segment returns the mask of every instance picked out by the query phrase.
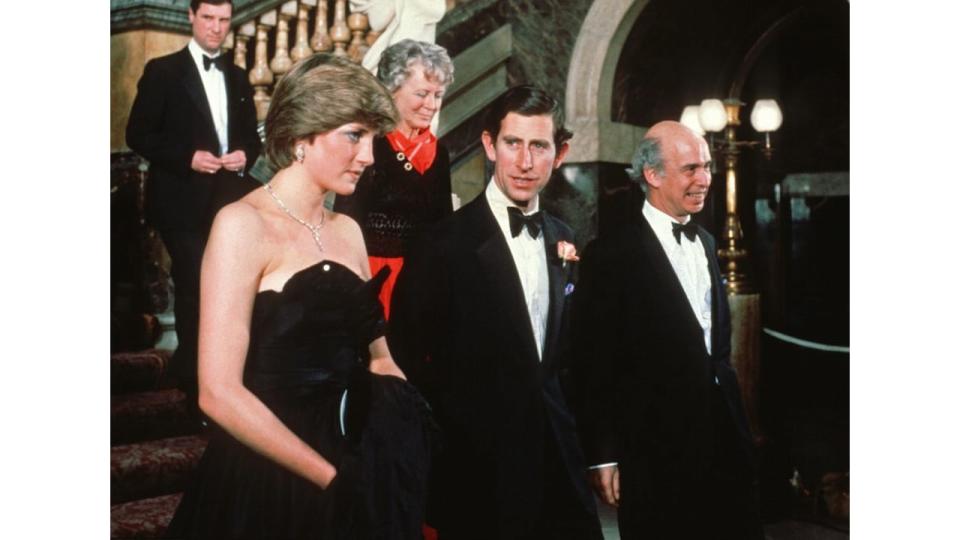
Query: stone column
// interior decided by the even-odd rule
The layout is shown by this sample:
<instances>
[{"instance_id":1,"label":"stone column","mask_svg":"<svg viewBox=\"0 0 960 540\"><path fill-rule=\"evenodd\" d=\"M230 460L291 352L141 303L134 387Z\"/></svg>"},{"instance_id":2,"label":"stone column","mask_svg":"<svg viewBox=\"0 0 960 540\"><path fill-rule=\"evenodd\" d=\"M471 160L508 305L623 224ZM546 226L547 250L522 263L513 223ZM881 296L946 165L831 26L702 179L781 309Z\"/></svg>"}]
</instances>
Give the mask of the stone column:
<instances>
[{"instance_id":1,"label":"stone column","mask_svg":"<svg viewBox=\"0 0 960 540\"><path fill-rule=\"evenodd\" d=\"M313 52L309 45L308 26L308 7L305 5L300 5L299 7L296 34L296 42L290 53L291 59L296 62L312 54Z\"/></svg>"},{"instance_id":2,"label":"stone column","mask_svg":"<svg viewBox=\"0 0 960 540\"><path fill-rule=\"evenodd\" d=\"M371 29L367 34L365 40L369 51L369 47L373 45L382 33L382 31L376 31Z\"/></svg>"},{"instance_id":3,"label":"stone column","mask_svg":"<svg viewBox=\"0 0 960 540\"><path fill-rule=\"evenodd\" d=\"M266 89L273 83L274 77L267 60L267 46L268 32L276 23L276 11L270 11L259 18L256 28L256 42L254 66L249 75L249 80L255 91L254 100L257 112L257 121L264 121L270 101L270 95Z\"/></svg>"},{"instance_id":4,"label":"stone column","mask_svg":"<svg viewBox=\"0 0 960 540\"><path fill-rule=\"evenodd\" d=\"M311 48L316 52L330 52L333 48L333 42L328 33L328 10L327 5L330 0L319 0L316 16L315 26L315 30L310 42Z\"/></svg>"},{"instance_id":5,"label":"stone column","mask_svg":"<svg viewBox=\"0 0 960 540\"><path fill-rule=\"evenodd\" d=\"M355 62L360 63L370 46L364 40L363 36L368 27L367 15L360 13L352 13L348 18L347 22L348 26L352 33L353 37L348 50L348 56Z\"/></svg>"},{"instance_id":6,"label":"stone column","mask_svg":"<svg viewBox=\"0 0 960 540\"><path fill-rule=\"evenodd\" d=\"M278 17L277 27L275 39L275 54L270 63L270 70L279 77L288 71L292 65L292 61L289 54L289 21L297 12L296 0L292 0L281 5Z\"/></svg>"},{"instance_id":7,"label":"stone column","mask_svg":"<svg viewBox=\"0 0 960 540\"><path fill-rule=\"evenodd\" d=\"M236 45L234 49L234 63L243 70L247 70L247 45L250 39L256 35L256 25L251 21L236 29Z\"/></svg>"},{"instance_id":8,"label":"stone column","mask_svg":"<svg viewBox=\"0 0 960 540\"><path fill-rule=\"evenodd\" d=\"M731 293L728 296L731 320L731 364L736 372L741 391L744 406L750 428L756 442L762 441L757 409L757 391L760 374L760 359L761 307L760 294L755 292L747 293Z\"/></svg>"},{"instance_id":9,"label":"stone column","mask_svg":"<svg viewBox=\"0 0 960 540\"><path fill-rule=\"evenodd\" d=\"M330 34L335 47L334 54L340 56L347 56L346 48L346 44L351 38L350 30L346 23L346 0L336 0L333 25Z\"/></svg>"}]
</instances>

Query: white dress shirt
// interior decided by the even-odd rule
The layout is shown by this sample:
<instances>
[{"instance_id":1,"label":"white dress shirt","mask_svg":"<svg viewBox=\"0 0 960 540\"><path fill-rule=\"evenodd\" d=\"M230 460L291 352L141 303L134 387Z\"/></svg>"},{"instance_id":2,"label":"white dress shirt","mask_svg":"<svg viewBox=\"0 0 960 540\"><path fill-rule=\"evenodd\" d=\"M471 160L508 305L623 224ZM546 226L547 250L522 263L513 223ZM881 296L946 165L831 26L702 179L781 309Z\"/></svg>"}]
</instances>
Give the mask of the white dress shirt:
<instances>
[{"instance_id":1,"label":"white dress shirt","mask_svg":"<svg viewBox=\"0 0 960 540\"><path fill-rule=\"evenodd\" d=\"M192 38L188 45L188 49L197 67L209 105L219 143L221 156L228 152L228 122L227 101L224 74L221 70L211 65L209 70L204 69L202 57L207 56L215 59L220 54L214 55L207 54Z\"/></svg>"},{"instance_id":2,"label":"white dress shirt","mask_svg":"<svg viewBox=\"0 0 960 540\"><path fill-rule=\"evenodd\" d=\"M652 205L644 202L642 212L663 248L688 300L689 304L703 331L703 337L708 355L712 352L711 341L712 313L711 280L704 247L698 235L692 242L684 234L680 234L680 243L678 244L674 235L672 223L677 221ZM690 220L688 215L686 220L681 225Z\"/></svg>"},{"instance_id":3,"label":"white dress shirt","mask_svg":"<svg viewBox=\"0 0 960 540\"><path fill-rule=\"evenodd\" d=\"M538 355L542 361L543 350L549 306L549 280L543 230L537 239L533 238L525 226L516 238L511 235L507 208L516 205L501 192L492 178L484 192L494 217L506 240L520 279L537 349ZM524 214L529 215L539 210L539 197L534 197Z\"/></svg>"}]
</instances>

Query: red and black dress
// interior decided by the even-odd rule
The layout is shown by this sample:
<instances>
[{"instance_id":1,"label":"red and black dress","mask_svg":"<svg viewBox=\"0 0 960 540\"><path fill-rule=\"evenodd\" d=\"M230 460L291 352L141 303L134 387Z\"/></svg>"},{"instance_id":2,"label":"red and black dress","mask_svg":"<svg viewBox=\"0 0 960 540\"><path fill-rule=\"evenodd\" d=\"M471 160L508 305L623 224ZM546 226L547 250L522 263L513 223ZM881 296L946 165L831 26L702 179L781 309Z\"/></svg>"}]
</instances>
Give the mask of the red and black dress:
<instances>
[{"instance_id":1,"label":"red and black dress","mask_svg":"<svg viewBox=\"0 0 960 540\"><path fill-rule=\"evenodd\" d=\"M396 130L384 136L375 138L373 147L375 163L366 170L358 182L355 192L349 196L337 196L333 209L350 216L361 226L369 257L371 271L374 275L384 266L391 267L391 273L380 294L386 316L389 317L390 298L396 278L402 266L406 246L419 232L423 226L431 224L452 213L450 167L448 150L427 130L410 140Z\"/></svg>"}]
</instances>

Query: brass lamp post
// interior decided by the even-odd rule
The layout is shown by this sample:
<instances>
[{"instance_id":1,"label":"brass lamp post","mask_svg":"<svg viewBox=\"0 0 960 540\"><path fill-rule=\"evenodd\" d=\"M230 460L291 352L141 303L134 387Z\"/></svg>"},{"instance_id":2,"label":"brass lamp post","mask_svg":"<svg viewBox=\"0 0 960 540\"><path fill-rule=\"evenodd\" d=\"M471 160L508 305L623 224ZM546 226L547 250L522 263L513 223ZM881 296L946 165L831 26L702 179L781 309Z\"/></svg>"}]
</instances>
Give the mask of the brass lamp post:
<instances>
[{"instance_id":1,"label":"brass lamp post","mask_svg":"<svg viewBox=\"0 0 960 540\"><path fill-rule=\"evenodd\" d=\"M731 361L737 374L747 414L756 443L763 440L757 410L757 396L760 371L760 294L745 272L747 251L743 244L743 234L737 210L737 163L742 148L762 146L761 150L768 159L772 156L769 133L777 130L782 122L782 114L775 100L757 100L751 114L751 123L758 132L766 134L764 142L737 140L736 129L740 125L739 112L744 104L734 97L726 100L706 99L698 106L687 106L682 113L681 122L702 135L708 131L711 153L724 162L726 174L726 217L717 255L721 259L731 317ZM722 138L713 135L722 132Z\"/></svg>"},{"instance_id":2,"label":"brass lamp post","mask_svg":"<svg viewBox=\"0 0 960 540\"><path fill-rule=\"evenodd\" d=\"M752 293L756 290L745 271L745 265L748 253L743 244L743 233L737 210L737 163L742 148L762 146L762 151L768 160L772 155L769 134L779 128L782 123L782 114L776 101L772 99L761 99L755 103L751 116L751 123L756 130L765 135L765 142L737 140L736 131L740 124L739 113L743 103L734 97L722 101L718 99L704 99L699 106L692 105L685 108L680 121L701 134L708 131L711 153L724 159L726 175L726 217L718 257L720 258L728 292L734 294ZM723 132L722 138L715 138L714 133Z\"/></svg>"}]
</instances>

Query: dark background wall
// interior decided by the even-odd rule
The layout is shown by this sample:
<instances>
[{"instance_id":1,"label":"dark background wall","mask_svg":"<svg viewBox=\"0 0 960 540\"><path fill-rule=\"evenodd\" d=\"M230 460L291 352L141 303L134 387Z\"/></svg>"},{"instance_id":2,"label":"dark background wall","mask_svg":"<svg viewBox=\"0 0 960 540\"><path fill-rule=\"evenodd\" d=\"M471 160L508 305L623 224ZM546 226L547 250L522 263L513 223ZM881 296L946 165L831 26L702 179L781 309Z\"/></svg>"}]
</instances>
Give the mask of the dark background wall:
<instances>
[{"instance_id":1,"label":"dark background wall","mask_svg":"<svg viewBox=\"0 0 960 540\"><path fill-rule=\"evenodd\" d=\"M788 174L849 171L849 4L842 0L730 0L722 2L695 0L651 0L630 31L617 66L612 106L614 120L646 127L663 119L678 119L685 105L698 104L703 98L737 97L746 104L740 113L739 139L759 139L749 123L750 106L758 98L777 98L784 115L783 126L771 136L776 153L767 161L760 152L744 151L738 167L738 205L747 245L755 255L752 270L769 294L764 295L767 320L791 331L832 343L847 344L849 333L849 200L844 196L802 200L783 224L792 234L778 236L776 218L787 217L777 203L777 191ZM725 211L723 167L716 172L707 211L695 218L715 234L721 233ZM774 288L804 292L792 296ZM789 240L789 247L775 245Z\"/></svg>"},{"instance_id":2,"label":"dark background wall","mask_svg":"<svg viewBox=\"0 0 960 540\"><path fill-rule=\"evenodd\" d=\"M697 104L706 97L727 98L733 85L741 89L738 97L749 104L758 98L776 97L784 111L784 126L773 137L779 147L777 163L786 172L845 170L849 169L849 4L842 0L803 1L795 0L728 0L720 3L697 0L651 0L630 32L618 62L612 107L614 120L644 126L666 119L678 119L684 105ZM748 124L749 108L741 112L742 123ZM750 61L751 48L757 55ZM766 43L757 45L766 34Z\"/></svg>"}]
</instances>

